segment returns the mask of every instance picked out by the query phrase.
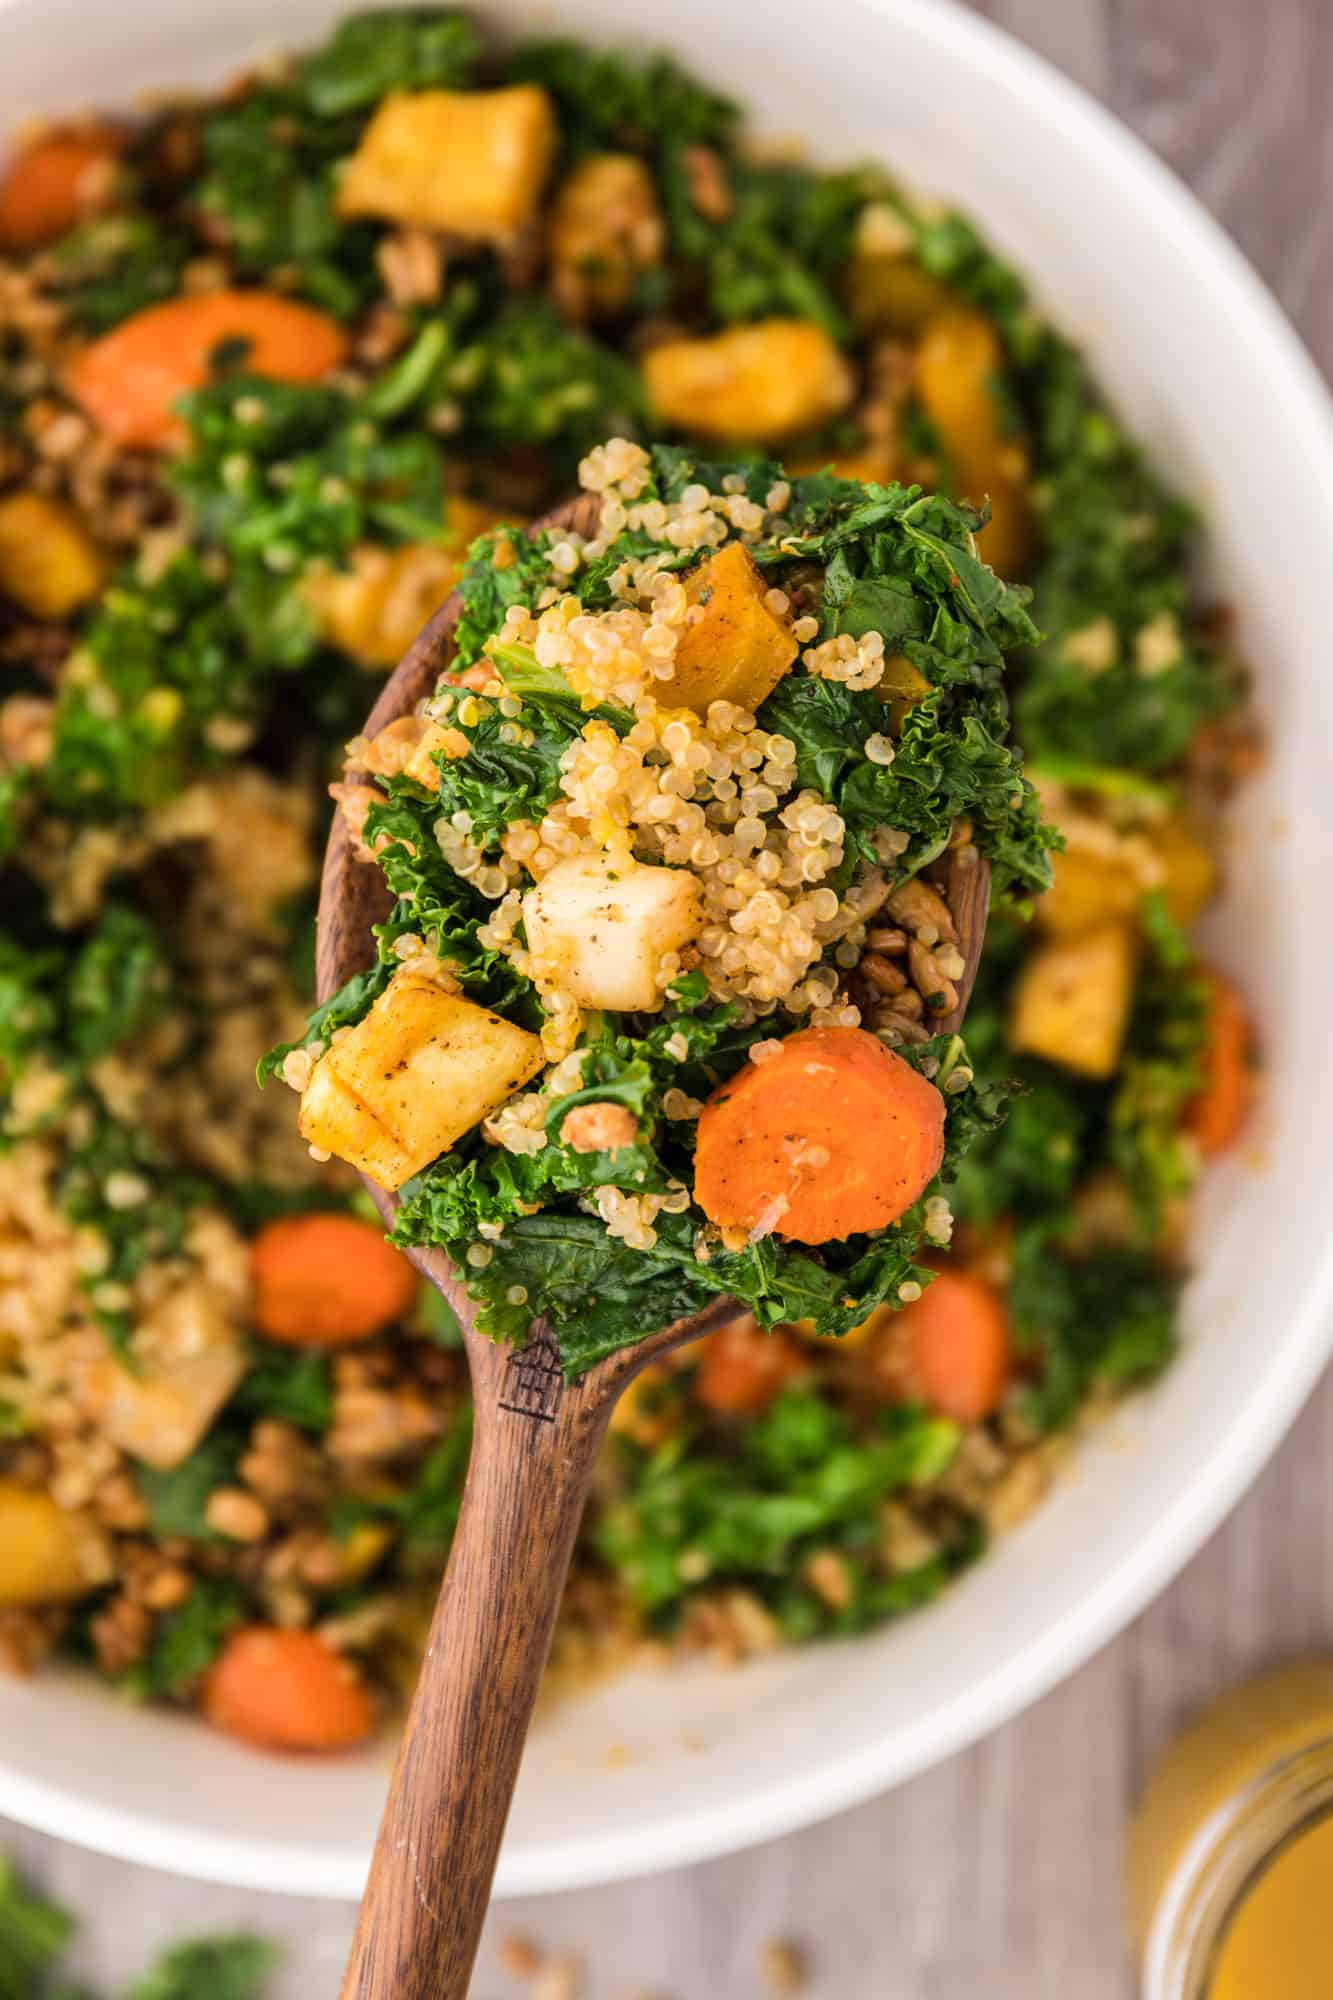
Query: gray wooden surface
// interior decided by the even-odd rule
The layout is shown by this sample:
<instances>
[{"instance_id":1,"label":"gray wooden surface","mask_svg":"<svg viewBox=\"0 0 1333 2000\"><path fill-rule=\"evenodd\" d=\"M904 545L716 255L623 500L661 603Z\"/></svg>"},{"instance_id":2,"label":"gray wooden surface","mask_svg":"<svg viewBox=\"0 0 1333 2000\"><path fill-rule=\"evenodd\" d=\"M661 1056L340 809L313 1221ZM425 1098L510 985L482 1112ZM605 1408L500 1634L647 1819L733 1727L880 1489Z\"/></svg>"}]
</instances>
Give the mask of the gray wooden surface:
<instances>
[{"instance_id":1,"label":"gray wooden surface","mask_svg":"<svg viewBox=\"0 0 1333 2000\"><path fill-rule=\"evenodd\" d=\"M811 2000L1129 2000L1134 1989L1118 1925L1117 1874L1124 1817L1146 1763L1183 1716L1210 1692L1279 1655L1333 1639L1333 1383L1328 1378L1257 1488L1185 1574L1130 1631L1063 1687L988 1741L890 1796L808 1832L729 1860L650 1881L504 1907L491 1924L581 1954L587 1966L587 2000L759 2000L758 1950L765 1939L791 1934L808 1944L813 1968ZM1028 41L1111 104L1194 185L1273 285L1327 372L1333 361L1333 3L1318 0L980 0L980 10ZM0 1826L32 1870L85 1914L79 1969L103 1992L115 1995L156 1946L190 1930L255 1927L285 1942L288 1958L274 2000L332 2000L352 1920L343 1907L216 1890L133 1869ZM499 2000L518 1991L497 1967L492 1946L484 1950L476 2000Z\"/></svg>"}]
</instances>

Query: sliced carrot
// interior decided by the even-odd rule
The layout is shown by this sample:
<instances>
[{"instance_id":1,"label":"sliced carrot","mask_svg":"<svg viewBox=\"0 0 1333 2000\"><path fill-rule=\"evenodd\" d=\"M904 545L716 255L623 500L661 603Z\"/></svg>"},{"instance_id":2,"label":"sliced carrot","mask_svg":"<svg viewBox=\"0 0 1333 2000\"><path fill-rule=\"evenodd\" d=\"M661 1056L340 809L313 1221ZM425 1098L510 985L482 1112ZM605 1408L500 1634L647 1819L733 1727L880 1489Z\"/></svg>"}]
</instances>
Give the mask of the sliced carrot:
<instances>
[{"instance_id":1,"label":"sliced carrot","mask_svg":"<svg viewBox=\"0 0 1333 2000\"><path fill-rule=\"evenodd\" d=\"M1229 1148L1242 1126L1253 1095L1255 1077L1252 1024L1237 989L1221 974L1210 971L1208 1012L1202 1060L1203 1084L1186 1113L1186 1127L1205 1156L1214 1157Z\"/></svg>"},{"instance_id":2,"label":"sliced carrot","mask_svg":"<svg viewBox=\"0 0 1333 2000\"><path fill-rule=\"evenodd\" d=\"M212 1725L246 1742L265 1748L299 1751L337 1750L359 1744L373 1733L377 1719L372 1695L355 1668L312 1632L254 1625L232 1633L203 1683L200 1706Z\"/></svg>"},{"instance_id":3,"label":"sliced carrot","mask_svg":"<svg viewBox=\"0 0 1333 2000\"><path fill-rule=\"evenodd\" d=\"M265 1226L251 1244L250 1261L256 1325L268 1340L290 1347L331 1348L362 1341L407 1312L416 1297L419 1280L407 1258L386 1241L378 1227L346 1214L317 1213L279 1219Z\"/></svg>"},{"instance_id":4,"label":"sliced carrot","mask_svg":"<svg viewBox=\"0 0 1333 2000\"><path fill-rule=\"evenodd\" d=\"M1007 1317L999 1294L985 1280L968 1271L948 1269L935 1276L918 1300L904 1307L898 1316L898 1335L906 1344L910 1385L935 1410L961 1424L975 1424L997 1409L1009 1380L1012 1346Z\"/></svg>"},{"instance_id":5,"label":"sliced carrot","mask_svg":"<svg viewBox=\"0 0 1333 2000\"><path fill-rule=\"evenodd\" d=\"M243 367L257 375L292 382L314 381L339 364L347 352L347 337L337 322L311 307L259 290L186 295L142 310L87 347L73 361L66 376L70 392L107 437L127 445L157 445L170 439L177 426L176 401L208 379L213 355L226 343L244 343Z\"/></svg>"},{"instance_id":6,"label":"sliced carrot","mask_svg":"<svg viewBox=\"0 0 1333 2000\"><path fill-rule=\"evenodd\" d=\"M16 156L0 178L0 249L21 252L34 250L55 241L107 205L115 188L110 165L123 148L127 137L122 128L106 125L47 132Z\"/></svg>"},{"instance_id":7,"label":"sliced carrot","mask_svg":"<svg viewBox=\"0 0 1333 2000\"><path fill-rule=\"evenodd\" d=\"M763 1331L752 1315L746 1315L708 1336L702 1344L702 1359L693 1387L694 1400L714 1413L726 1415L760 1415L791 1380L807 1366L793 1342L779 1330Z\"/></svg>"},{"instance_id":8,"label":"sliced carrot","mask_svg":"<svg viewBox=\"0 0 1333 2000\"><path fill-rule=\"evenodd\" d=\"M699 1119L695 1172L695 1197L713 1222L814 1244L887 1226L911 1206L938 1170L943 1152L944 1102L937 1088L869 1032L857 1028L815 1027L790 1035L767 1060L748 1064L710 1097Z\"/></svg>"}]
</instances>

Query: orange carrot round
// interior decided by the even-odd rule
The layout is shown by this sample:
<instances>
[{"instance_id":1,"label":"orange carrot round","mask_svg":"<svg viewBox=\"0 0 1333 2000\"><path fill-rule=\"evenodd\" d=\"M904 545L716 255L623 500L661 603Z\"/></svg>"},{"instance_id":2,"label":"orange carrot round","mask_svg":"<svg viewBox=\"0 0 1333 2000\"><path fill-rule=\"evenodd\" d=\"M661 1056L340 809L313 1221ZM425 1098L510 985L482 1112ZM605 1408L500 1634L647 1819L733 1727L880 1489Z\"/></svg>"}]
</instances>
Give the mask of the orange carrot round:
<instances>
[{"instance_id":1,"label":"orange carrot round","mask_svg":"<svg viewBox=\"0 0 1333 2000\"><path fill-rule=\"evenodd\" d=\"M112 195L114 178L109 166L124 146L126 135L120 128L105 125L47 132L18 154L0 177L0 251L30 252L58 239L106 206Z\"/></svg>"},{"instance_id":2,"label":"orange carrot round","mask_svg":"<svg viewBox=\"0 0 1333 2000\"><path fill-rule=\"evenodd\" d=\"M767 1060L751 1062L712 1095L699 1118L694 1193L705 1213L719 1225L772 1232L810 1245L884 1227L906 1212L938 1171L943 1153L944 1101L937 1088L869 1032L858 1028L814 1027L789 1036Z\"/></svg>"},{"instance_id":3,"label":"orange carrot round","mask_svg":"<svg viewBox=\"0 0 1333 2000\"><path fill-rule=\"evenodd\" d=\"M1208 972L1209 998L1202 1062L1203 1084L1186 1113L1186 1127L1204 1156L1213 1157L1225 1151L1235 1139L1247 1114L1254 1090L1253 1029L1243 1002L1231 982L1215 971Z\"/></svg>"},{"instance_id":4,"label":"orange carrot round","mask_svg":"<svg viewBox=\"0 0 1333 2000\"><path fill-rule=\"evenodd\" d=\"M373 1697L355 1668L312 1632L254 1625L232 1633L203 1683L200 1704L208 1722L243 1741L265 1748L298 1751L328 1751L354 1746L372 1735L376 1720Z\"/></svg>"},{"instance_id":5,"label":"orange carrot round","mask_svg":"<svg viewBox=\"0 0 1333 2000\"><path fill-rule=\"evenodd\" d=\"M802 1373L806 1363L790 1339L780 1331L764 1332L753 1316L747 1314L706 1337L702 1344L702 1359L692 1388L695 1401L716 1414L746 1416L760 1415L794 1376Z\"/></svg>"},{"instance_id":6,"label":"orange carrot round","mask_svg":"<svg viewBox=\"0 0 1333 2000\"><path fill-rule=\"evenodd\" d=\"M405 1256L386 1241L378 1227L353 1216L335 1213L314 1213L280 1219L265 1226L251 1244L250 1261L256 1325L268 1340L291 1347L332 1348L363 1341L410 1309L418 1288L417 1274Z\"/></svg>"},{"instance_id":7,"label":"orange carrot round","mask_svg":"<svg viewBox=\"0 0 1333 2000\"><path fill-rule=\"evenodd\" d=\"M897 1316L899 1337L905 1341L911 1385L933 1409L961 1424L975 1424L993 1412L1001 1401L1009 1378L1012 1347L1007 1317L999 1294L979 1276L965 1270L947 1269L936 1275L918 1300L904 1307Z\"/></svg>"},{"instance_id":8,"label":"orange carrot round","mask_svg":"<svg viewBox=\"0 0 1333 2000\"><path fill-rule=\"evenodd\" d=\"M170 439L178 422L173 406L180 397L208 380L212 356L222 344L234 341L248 343L243 365L250 373L290 382L315 381L340 363L347 351L347 338L339 325L321 311L261 290L186 295L145 309L82 350L69 367L66 380L71 393L106 436L125 445L158 445Z\"/></svg>"}]
</instances>

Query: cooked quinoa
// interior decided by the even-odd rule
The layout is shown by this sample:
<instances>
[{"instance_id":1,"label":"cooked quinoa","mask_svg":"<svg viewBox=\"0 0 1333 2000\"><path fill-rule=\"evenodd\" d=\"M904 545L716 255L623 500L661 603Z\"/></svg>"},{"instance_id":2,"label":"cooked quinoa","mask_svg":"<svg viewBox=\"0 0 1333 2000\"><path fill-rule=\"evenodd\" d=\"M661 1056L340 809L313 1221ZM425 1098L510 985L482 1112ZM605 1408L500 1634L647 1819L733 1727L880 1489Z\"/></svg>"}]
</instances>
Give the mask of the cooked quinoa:
<instances>
[{"instance_id":1,"label":"cooked quinoa","mask_svg":"<svg viewBox=\"0 0 1333 2000\"><path fill-rule=\"evenodd\" d=\"M977 1128L947 1187L927 1194L894 1292L839 1338L742 1322L648 1373L618 1409L567 1596L551 1681L561 1687L642 1654L704 1648L727 1660L892 1617L930 1597L1038 1499L1083 1426L1171 1358L1188 1191L1243 1105L1244 1020L1187 935L1218 882L1218 811L1253 753L1225 623L1190 599L1191 519L1098 398L1081 362L965 221L861 168L827 172L751 154L733 105L674 66L544 40L496 54L459 14L418 10L348 20L327 46L209 97L79 123L66 213L30 227L18 161L0 187L0 1023L0 1660L26 1673L57 1649L143 1698L197 1705L232 1726L218 1663L247 1628L316 1633L345 1665L330 1748L409 1681L454 1521L469 1436L466 1373L451 1316L380 1257L369 1320L347 1344L294 1345L272 1283L283 1227L348 1216L379 1244L351 1171L310 1157L285 1090L254 1088L255 1063L275 1046L288 1084L310 1085L311 925L330 786L383 864L428 806L403 771L431 727L425 770L460 786L481 737L512 790L507 812L456 802L431 840L468 895L499 1013L526 1004L542 1062L467 1144L529 1176L546 1156L544 1099L581 1089L588 1014L517 922L519 904L562 861L628 838L641 865L688 870L704 903L697 932L659 955L648 1014L659 1147L678 1185L589 1180L577 1223L639 1262L689 1230L691 1137L713 1083L693 1057L699 1020L730 1007L751 1065L801 1025L869 1029L912 1064L934 1060L928 1019L961 975L923 825L853 817L802 772L802 729L737 702L682 715L647 708L680 669L690 572L724 545L775 557L762 608L795 649L783 687L859 715L904 651L884 614L834 630L798 558L775 555L827 472L873 498L914 487L991 508L975 554L1033 599L1005 636L1017 743L1064 848L1031 915L1033 809L949 810L936 837L979 847L1012 886L993 918L948 1115ZM1003 1317L1008 1361L986 1409L932 1402L921 1320L944 1249ZM469 681L383 746L356 737L377 682L460 575L478 534L460 640ZM183 409L125 407L102 347L175 303L222 333L181 383ZM475 1210L459 1255L510 1335L538 1304L541 1276L511 1268L513 1226ZM560 1151L590 1167L624 1149L624 1093L568 1111ZM903 779L903 690L858 737L867 785ZM529 657L577 695L554 745L512 683ZM601 513L588 532L527 540L522 524L575 490L580 469ZM389 970L468 981L404 909ZM508 167L440 176L430 164L483 135ZM703 1240L716 1282L747 1250ZM1019 1084L1005 1123L978 1113Z\"/></svg>"}]
</instances>

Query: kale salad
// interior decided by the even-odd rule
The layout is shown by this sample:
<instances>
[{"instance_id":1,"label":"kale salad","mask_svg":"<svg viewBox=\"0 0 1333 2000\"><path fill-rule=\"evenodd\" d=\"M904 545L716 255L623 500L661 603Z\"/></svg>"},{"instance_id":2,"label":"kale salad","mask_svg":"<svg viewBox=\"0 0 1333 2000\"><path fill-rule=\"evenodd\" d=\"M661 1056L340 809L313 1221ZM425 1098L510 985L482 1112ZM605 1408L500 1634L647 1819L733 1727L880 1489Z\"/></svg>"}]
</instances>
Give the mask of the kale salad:
<instances>
[{"instance_id":1,"label":"kale salad","mask_svg":"<svg viewBox=\"0 0 1333 2000\"><path fill-rule=\"evenodd\" d=\"M930 1274L914 1261L923 1245L947 1243L952 1218L938 1179L999 1116L994 1092L978 1092L961 1037L930 1030L959 1007L960 939L944 894L925 875L946 853L957 868L989 861L997 890L1048 887L1050 836L1007 739L1003 655L1034 637L1021 590L1001 583L973 554L978 516L914 488L865 486L824 474L789 481L774 462L709 465L685 451L614 440L588 454L580 478L598 506L591 530L502 531L478 543L464 576L458 650L430 700L349 751L349 765L383 779L335 786L363 857L376 859L397 901L378 933L378 963L319 1009L302 1045L266 1059L303 1092L303 1134L401 1194L394 1240L447 1249L479 1303L482 1330L522 1342L534 1316L552 1320L570 1372L723 1294L740 1299L764 1326L803 1320L818 1334L843 1334L888 1301L918 1298Z\"/></svg>"},{"instance_id":2,"label":"kale salad","mask_svg":"<svg viewBox=\"0 0 1333 2000\"><path fill-rule=\"evenodd\" d=\"M821 169L752 144L737 104L675 63L545 37L504 46L456 9L417 7L347 18L327 42L200 94L34 128L0 174L0 1662L20 1672L72 1655L136 1698L183 1704L245 1740L328 1752L362 1740L411 1672L458 1510L471 1415L456 1322L381 1230L347 1160L401 1194L397 1238L446 1246L498 1338L550 1311L570 1370L726 1291L747 1315L642 1375L618 1408L567 1594L553 1673L568 1682L653 1649L745 1654L866 1626L926 1601L1039 1498L1080 1427L1171 1360L1190 1188L1242 1125L1253 1063L1245 1006L1190 938L1218 880L1219 815L1254 746L1225 620L1191 593L1194 518L1099 395L1086 365L967 220L866 165ZM317 862L336 809L395 897L365 976L312 1013ZM424 711L369 742L358 735L379 681L461 578L457 657ZM952 1021L963 965L949 885L970 854L996 886L986 948L961 1036ZM456 1130L375 1095L386 1036L433 1106ZM526 533L583 485L577 512Z\"/></svg>"}]
</instances>

